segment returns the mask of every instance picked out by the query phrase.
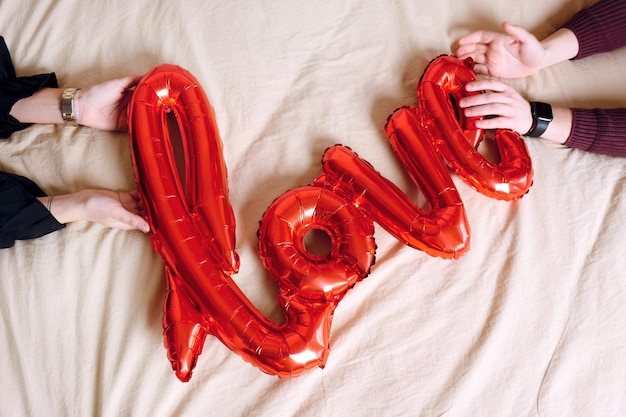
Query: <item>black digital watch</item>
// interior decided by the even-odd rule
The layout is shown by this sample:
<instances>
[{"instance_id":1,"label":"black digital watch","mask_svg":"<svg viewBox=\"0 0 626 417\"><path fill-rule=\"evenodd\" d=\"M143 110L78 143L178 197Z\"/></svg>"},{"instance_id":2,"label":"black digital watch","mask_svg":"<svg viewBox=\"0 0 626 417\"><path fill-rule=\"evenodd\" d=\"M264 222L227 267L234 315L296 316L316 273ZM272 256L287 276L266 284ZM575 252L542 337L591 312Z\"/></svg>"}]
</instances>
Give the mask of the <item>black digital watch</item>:
<instances>
[{"instance_id":1,"label":"black digital watch","mask_svg":"<svg viewBox=\"0 0 626 417\"><path fill-rule=\"evenodd\" d=\"M533 137L539 137L545 132L553 118L553 114L551 105L546 103L540 102L530 102L532 118L532 125L530 129L526 134L526 136Z\"/></svg>"}]
</instances>

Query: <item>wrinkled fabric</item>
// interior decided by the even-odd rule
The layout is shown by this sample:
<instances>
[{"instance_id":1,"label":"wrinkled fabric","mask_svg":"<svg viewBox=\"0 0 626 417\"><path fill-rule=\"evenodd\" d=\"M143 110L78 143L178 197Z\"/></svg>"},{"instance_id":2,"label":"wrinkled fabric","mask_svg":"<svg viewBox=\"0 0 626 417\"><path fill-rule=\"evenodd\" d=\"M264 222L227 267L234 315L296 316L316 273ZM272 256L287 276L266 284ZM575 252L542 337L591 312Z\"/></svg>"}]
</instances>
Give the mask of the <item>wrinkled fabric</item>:
<instances>
[{"instance_id":1,"label":"wrinkled fabric","mask_svg":"<svg viewBox=\"0 0 626 417\"><path fill-rule=\"evenodd\" d=\"M471 236L470 249L457 260L440 259L406 246L375 222L376 261L369 275L350 289L333 314L327 365L287 381L264 374L213 337L206 338L191 381L183 384L174 374L164 346L163 301L167 294L164 264L144 232L120 230L89 222L72 222L62 231L0 250L0 374L0 416L92 416L113 417L232 416L501 417L626 416L626 290L624 244L626 233L626 158L611 158L532 138L525 139L535 172L530 192L514 203L494 200L475 191L450 170L467 214ZM24 0L0 2L0 27L11 48L18 75L55 70L61 86L84 87L117 77L144 74L165 62L184 67L199 80L214 110L228 173L229 199L234 210L240 271L231 278L258 309L279 326L284 321L278 298L278 289L259 256L257 230L265 212L284 192L311 182L321 173L324 150L338 143L349 147L426 211L429 206L394 153L383 129L389 115L400 106L419 106L415 90L428 63L441 53L452 53L460 36L479 29L498 30L504 20L548 35L591 0L439 0L367 0L147 1ZM0 142L0 168L29 177L48 193L65 193L87 188L132 190L135 186L128 134L58 126L34 125ZM616 52L582 61L561 63L525 80L510 81L528 98L570 106L577 103L602 108L626 105L626 53ZM188 180L181 191L194 196ZM238 313L231 319L245 325ZM230 301L216 296L216 304Z\"/></svg>"}]
</instances>

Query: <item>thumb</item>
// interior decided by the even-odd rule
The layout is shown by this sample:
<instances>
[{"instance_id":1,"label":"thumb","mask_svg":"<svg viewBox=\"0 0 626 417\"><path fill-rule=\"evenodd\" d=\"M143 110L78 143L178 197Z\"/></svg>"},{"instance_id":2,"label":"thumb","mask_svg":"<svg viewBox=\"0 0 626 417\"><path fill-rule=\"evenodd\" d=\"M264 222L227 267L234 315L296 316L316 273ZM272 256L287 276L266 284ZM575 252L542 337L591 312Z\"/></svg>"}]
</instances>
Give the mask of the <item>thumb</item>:
<instances>
[{"instance_id":1,"label":"thumb","mask_svg":"<svg viewBox=\"0 0 626 417\"><path fill-rule=\"evenodd\" d=\"M131 230L135 229L140 230L146 233L150 231L150 227L147 221L142 217L136 214L134 214L122 208L120 208L113 213L112 214L115 219L113 226L123 230Z\"/></svg>"},{"instance_id":2,"label":"thumb","mask_svg":"<svg viewBox=\"0 0 626 417\"><path fill-rule=\"evenodd\" d=\"M130 89L134 87L138 84L142 77L143 76L139 75L137 76L129 76L117 79L116 81L121 90L124 91Z\"/></svg>"},{"instance_id":3,"label":"thumb","mask_svg":"<svg viewBox=\"0 0 626 417\"><path fill-rule=\"evenodd\" d=\"M138 215L132 214L130 215L133 216L128 219L127 224L133 229L141 230L142 232L147 233L150 231L150 227L147 221L142 217Z\"/></svg>"},{"instance_id":4,"label":"thumb","mask_svg":"<svg viewBox=\"0 0 626 417\"><path fill-rule=\"evenodd\" d=\"M523 43L531 42L536 41L536 37L525 29L519 26L514 25L507 22L504 22L502 26L505 33L517 40Z\"/></svg>"},{"instance_id":5,"label":"thumb","mask_svg":"<svg viewBox=\"0 0 626 417\"><path fill-rule=\"evenodd\" d=\"M145 233L151 232L150 231L150 227L147 221L142 217L137 215L133 215L135 219L133 220L134 226L136 229L140 230Z\"/></svg>"}]
</instances>

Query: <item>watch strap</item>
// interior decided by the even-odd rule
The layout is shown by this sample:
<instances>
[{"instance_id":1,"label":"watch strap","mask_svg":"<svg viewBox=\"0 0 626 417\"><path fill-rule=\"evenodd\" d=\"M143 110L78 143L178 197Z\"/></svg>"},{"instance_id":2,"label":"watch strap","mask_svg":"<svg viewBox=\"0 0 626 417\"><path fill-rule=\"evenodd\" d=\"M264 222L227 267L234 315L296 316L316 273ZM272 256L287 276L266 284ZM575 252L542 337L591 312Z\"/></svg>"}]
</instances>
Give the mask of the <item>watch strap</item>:
<instances>
[{"instance_id":1,"label":"watch strap","mask_svg":"<svg viewBox=\"0 0 626 417\"><path fill-rule=\"evenodd\" d=\"M76 119L76 115L74 105L74 98L78 88L66 88L63 92L61 102L61 112L64 120L67 125L78 126Z\"/></svg>"},{"instance_id":2,"label":"watch strap","mask_svg":"<svg viewBox=\"0 0 626 417\"><path fill-rule=\"evenodd\" d=\"M532 124L530 130L526 134L526 136L533 137L540 137L547 129L550 123L553 119L552 107L549 104L541 102L530 102L532 119Z\"/></svg>"}]
</instances>

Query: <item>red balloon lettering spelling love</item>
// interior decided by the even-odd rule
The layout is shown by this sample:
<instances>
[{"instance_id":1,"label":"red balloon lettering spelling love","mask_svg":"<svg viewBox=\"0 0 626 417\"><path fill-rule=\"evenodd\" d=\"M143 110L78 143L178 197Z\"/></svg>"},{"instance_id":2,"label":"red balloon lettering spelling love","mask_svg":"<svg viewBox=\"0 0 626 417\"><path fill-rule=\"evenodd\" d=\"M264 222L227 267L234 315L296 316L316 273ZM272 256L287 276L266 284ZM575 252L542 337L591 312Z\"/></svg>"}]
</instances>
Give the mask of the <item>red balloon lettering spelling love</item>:
<instances>
[{"instance_id":1,"label":"red balloon lettering spelling love","mask_svg":"<svg viewBox=\"0 0 626 417\"><path fill-rule=\"evenodd\" d=\"M227 173L214 112L197 80L187 71L174 65L161 65L144 76L135 91L128 110L132 160L139 192L147 213L153 246L164 260L167 286L163 320L164 341L172 367L180 380L188 382L209 333L266 373L285 377L298 375L313 367L324 367L329 351L329 335L334 310L350 288L367 276L375 260L374 221L405 244L434 256L457 259L469 249L470 229L462 201L442 159L476 189L491 197L508 200L521 197L532 184L532 167L522 138L512 132L496 132L496 139L502 155L501 163L491 164L475 151L484 133L471 127L473 122L455 114L453 102L464 95L463 85L475 77L470 63L442 56L429 65L418 87L419 108L403 107L390 116L385 130L392 146L411 177L428 201L429 211L420 208L398 188L348 148L337 144L324 152L321 174L308 185L290 190L273 201L260 222L258 251L264 266L276 281L285 322L279 326L262 315L240 290L230 276L238 271L239 259L235 250L235 221L228 197ZM179 175L166 115L173 111L180 129L185 162L184 182ZM325 234L330 242L329 253L313 254L305 246L305 236L313 230Z\"/></svg>"}]
</instances>

